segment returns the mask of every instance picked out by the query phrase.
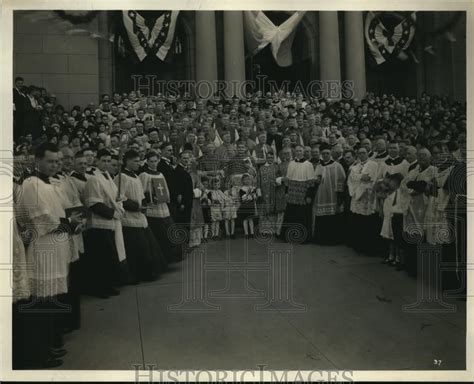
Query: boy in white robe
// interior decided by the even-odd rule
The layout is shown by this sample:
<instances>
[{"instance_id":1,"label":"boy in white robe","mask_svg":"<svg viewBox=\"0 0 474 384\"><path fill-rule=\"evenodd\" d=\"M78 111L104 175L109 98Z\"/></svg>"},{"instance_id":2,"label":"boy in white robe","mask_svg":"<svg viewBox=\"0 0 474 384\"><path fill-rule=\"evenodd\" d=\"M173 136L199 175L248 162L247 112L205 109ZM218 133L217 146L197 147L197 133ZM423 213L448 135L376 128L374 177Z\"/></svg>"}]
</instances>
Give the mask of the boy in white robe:
<instances>
[{"instance_id":1,"label":"boy in white robe","mask_svg":"<svg viewBox=\"0 0 474 384\"><path fill-rule=\"evenodd\" d=\"M123 215L124 211L118 195L118 189L107 170L108 165L111 160L111 153L104 148L97 153L97 172L88 178L84 191L84 202L91 212L88 222L88 229L84 234L84 244L85 248L83 268L84 272L88 277L88 284L85 290L90 294L102 298L120 294L117 288L122 282L120 276L120 262L124 258L117 250L115 233L117 226Z\"/></svg>"},{"instance_id":2,"label":"boy in white robe","mask_svg":"<svg viewBox=\"0 0 474 384\"><path fill-rule=\"evenodd\" d=\"M148 225L147 219L144 213L145 209L142 205L145 197L142 183L137 174L140 167L140 157L138 152L134 150L129 150L124 155L123 164L124 166L120 174L116 176L114 180L118 187L123 201L124 213L122 219L122 225L127 262L129 269L131 283L137 283L141 281L151 281L157 279L159 275L165 271L167 267L167 263L164 257L156 239Z\"/></svg>"}]
</instances>

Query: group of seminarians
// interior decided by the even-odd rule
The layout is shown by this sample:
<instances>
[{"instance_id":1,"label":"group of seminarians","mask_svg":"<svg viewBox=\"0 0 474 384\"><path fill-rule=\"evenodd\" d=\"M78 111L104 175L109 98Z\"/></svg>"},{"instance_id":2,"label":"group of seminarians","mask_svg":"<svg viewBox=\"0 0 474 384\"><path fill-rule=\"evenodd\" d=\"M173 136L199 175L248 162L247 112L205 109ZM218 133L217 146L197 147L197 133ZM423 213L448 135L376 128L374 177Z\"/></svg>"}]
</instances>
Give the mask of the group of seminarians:
<instances>
[{"instance_id":1,"label":"group of seminarians","mask_svg":"<svg viewBox=\"0 0 474 384\"><path fill-rule=\"evenodd\" d=\"M173 241L174 221L167 206L172 207L186 231L188 209L186 176L179 173L185 169L188 153L182 153L180 163L176 168L166 169L166 160L162 162L163 173L149 165L145 168L141 167L138 151L128 150L123 156L122 172L118 172L118 158L105 149L98 151L94 165L83 150L74 155L70 148L58 149L54 144L44 143L35 150L35 171L23 178L15 180L15 221L13 225L14 255L13 277L13 369L53 368L62 365L61 357L65 355L63 335L80 327L80 295L85 294L103 298L118 295L120 286L156 280L167 268L168 264L182 260L183 246ZM171 183L175 176L181 179L177 186Z\"/></svg>"}]
</instances>

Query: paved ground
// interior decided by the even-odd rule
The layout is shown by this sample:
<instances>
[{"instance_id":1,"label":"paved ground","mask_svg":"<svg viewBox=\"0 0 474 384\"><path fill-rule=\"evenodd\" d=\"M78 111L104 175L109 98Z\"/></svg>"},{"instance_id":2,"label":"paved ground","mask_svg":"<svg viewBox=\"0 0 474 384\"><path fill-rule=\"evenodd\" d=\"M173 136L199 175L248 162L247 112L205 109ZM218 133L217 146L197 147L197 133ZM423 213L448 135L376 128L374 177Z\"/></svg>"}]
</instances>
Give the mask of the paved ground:
<instances>
[{"instance_id":1,"label":"paved ground","mask_svg":"<svg viewBox=\"0 0 474 384\"><path fill-rule=\"evenodd\" d=\"M83 297L83 322L81 330L68 334L66 340L68 352L61 369L93 370L100 369L129 370L135 365L154 364L156 369L258 369L256 365L264 365L269 369L317 369L396 370L465 369L465 302L458 300L445 300L455 306L452 313L444 313L423 305L414 308L428 311L410 311L402 306L417 303L417 281L380 263L380 259L361 256L345 246L323 247L312 245L298 245L291 248L281 242L270 246L263 241L237 239L210 243L155 282L123 288L120 296L105 300ZM442 360L441 366L434 366L434 360ZM243 265L252 271L243 271Z\"/></svg>"}]
</instances>

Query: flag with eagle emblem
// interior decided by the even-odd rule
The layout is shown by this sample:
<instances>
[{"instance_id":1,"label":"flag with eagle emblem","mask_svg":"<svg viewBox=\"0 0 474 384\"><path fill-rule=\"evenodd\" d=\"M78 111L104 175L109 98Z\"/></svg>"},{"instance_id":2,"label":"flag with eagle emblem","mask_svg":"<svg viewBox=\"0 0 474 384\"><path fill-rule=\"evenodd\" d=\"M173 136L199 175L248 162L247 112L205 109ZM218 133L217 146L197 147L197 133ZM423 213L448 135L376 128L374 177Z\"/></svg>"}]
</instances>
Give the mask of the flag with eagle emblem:
<instances>
[{"instance_id":1,"label":"flag with eagle emblem","mask_svg":"<svg viewBox=\"0 0 474 384\"><path fill-rule=\"evenodd\" d=\"M394 56L404 60L407 56L404 52L410 45L413 39L415 32L416 12L412 12L408 16L404 17L398 13L388 12L375 12L369 11L366 16L365 25L365 36L367 44L377 64L381 64L388 60L390 56ZM383 19L388 13L388 17L397 19L397 23L391 28L385 24Z\"/></svg>"},{"instance_id":2,"label":"flag with eagle emblem","mask_svg":"<svg viewBox=\"0 0 474 384\"><path fill-rule=\"evenodd\" d=\"M141 15L139 11L130 10L122 11L123 15L123 22L131 45L141 62L149 55L156 55L160 60L164 61L173 42L177 18L180 11L166 11L157 18L152 25L146 22L145 18Z\"/></svg>"}]
</instances>

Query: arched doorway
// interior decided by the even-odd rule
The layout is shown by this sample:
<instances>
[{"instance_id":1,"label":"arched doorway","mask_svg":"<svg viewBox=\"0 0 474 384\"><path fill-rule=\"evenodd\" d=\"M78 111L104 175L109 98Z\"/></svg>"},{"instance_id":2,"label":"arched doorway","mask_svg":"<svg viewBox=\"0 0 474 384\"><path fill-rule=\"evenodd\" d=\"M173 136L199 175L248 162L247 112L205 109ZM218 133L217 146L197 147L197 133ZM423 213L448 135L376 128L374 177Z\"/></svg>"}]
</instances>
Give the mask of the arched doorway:
<instances>
[{"instance_id":1,"label":"arched doorway","mask_svg":"<svg viewBox=\"0 0 474 384\"><path fill-rule=\"evenodd\" d=\"M310 81L314 65L314 36L311 32L312 27L305 14L305 16L296 29L295 36L292 47L293 64L288 67L280 67L273 57L270 44L253 56L248 55L246 59L246 77L250 80L254 80L259 76L265 76L276 83L279 88L288 83L290 90L293 90L298 81L303 87ZM279 25L288 19L292 12L278 11L266 11L265 13L275 25ZM264 91L270 90L270 85L267 82Z\"/></svg>"},{"instance_id":2,"label":"arched doorway","mask_svg":"<svg viewBox=\"0 0 474 384\"><path fill-rule=\"evenodd\" d=\"M123 25L120 11L114 20L114 25L117 37L114 46L115 74L115 87L118 92L128 92L134 88L139 77L141 84L147 84L147 76L158 81L181 80L188 80L194 77L193 71L194 65L194 40L192 35L188 12L180 12L176 26L174 42L164 62L154 56L150 55L140 62L128 41L128 37ZM156 18L161 11L139 11L145 17ZM152 93L159 93L159 87L154 86Z\"/></svg>"}]
</instances>

